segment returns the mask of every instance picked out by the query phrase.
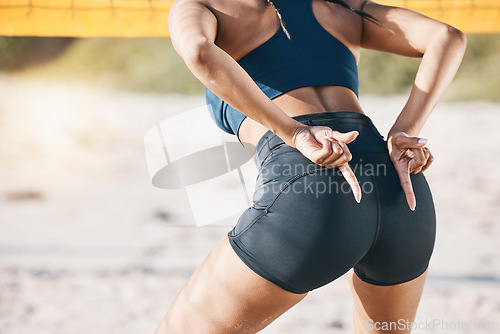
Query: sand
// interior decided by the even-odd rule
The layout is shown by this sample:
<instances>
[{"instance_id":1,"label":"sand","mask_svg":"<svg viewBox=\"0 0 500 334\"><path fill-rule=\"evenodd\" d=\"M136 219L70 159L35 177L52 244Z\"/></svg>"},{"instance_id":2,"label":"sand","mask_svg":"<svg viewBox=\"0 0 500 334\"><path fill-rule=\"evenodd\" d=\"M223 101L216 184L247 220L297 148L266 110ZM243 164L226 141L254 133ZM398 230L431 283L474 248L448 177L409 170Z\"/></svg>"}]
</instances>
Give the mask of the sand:
<instances>
[{"instance_id":1,"label":"sand","mask_svg":"<svg viewBox=\"0 0 500 334\"><path fill-rule=\"evenodd\" d=\"M181 190L157 189L150 184L142 138L149 129L170 116L203 105L203 97L145 94L101 89L64 83L0 77L0 334L152 333L187 278L230 227L196 227L186 194ZM414 333L500 333L500 223L500 174L497 169L500 164L500 104L475 101L439 103L422 133L437 160L426 175L433 191L438 217L438 234L427 283L416 320ZM346 278L342 278L315 291L262 332L299 334L350 333L352 304ZM361 97L362 106L382 132L386 133L405 101L403 96L377 97Z\"/></svg>"}]
</instances>

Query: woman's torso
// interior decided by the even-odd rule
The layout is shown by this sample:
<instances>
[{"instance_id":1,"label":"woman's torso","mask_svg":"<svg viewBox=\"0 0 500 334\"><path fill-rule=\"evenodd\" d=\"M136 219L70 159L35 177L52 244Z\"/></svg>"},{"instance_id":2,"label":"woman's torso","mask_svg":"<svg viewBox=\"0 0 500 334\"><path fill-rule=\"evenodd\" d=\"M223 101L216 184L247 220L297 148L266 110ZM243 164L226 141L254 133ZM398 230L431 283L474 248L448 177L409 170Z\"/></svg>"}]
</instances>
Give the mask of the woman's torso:
<instances>
[{"instance_id":1,"label":"woman's torso","mask_svg":"<svg viewBox=\"0 0 500 334\"><path fill-rule=\"evenodd\" d=\"M227 1L205 0L203 2L216 16L218 23L217 37L215 43L236 60L238 60L271 38L281 26L275 11L265 0L231 0ZM292 90L272 100L289 116L323 112L350 111L363 113L356 94L348 88L337 86L311 86ZM361 17L339 6L320 0L312 0L312 8L317 21L332 35L350 50L358 63L362 26ZM238 136L241 142L252 144L246 145L251 154L259 140L268 129L259 123L247 117L240 126Z\"/></svg>"}]
</instances>

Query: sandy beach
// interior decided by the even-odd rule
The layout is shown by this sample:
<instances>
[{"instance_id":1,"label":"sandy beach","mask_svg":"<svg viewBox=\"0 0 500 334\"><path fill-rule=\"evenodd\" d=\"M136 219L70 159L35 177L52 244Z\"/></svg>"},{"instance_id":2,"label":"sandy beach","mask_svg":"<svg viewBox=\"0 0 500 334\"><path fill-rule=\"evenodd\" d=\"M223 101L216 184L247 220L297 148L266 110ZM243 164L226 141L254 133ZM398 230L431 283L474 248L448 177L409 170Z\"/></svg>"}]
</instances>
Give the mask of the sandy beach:
<instances>
[{"instance_id":1,"label":"sandy beach","mask_svg":"<svg viewBox=\"0 0 500 334\"><path fill-rule=\"evenodd\" d=\"M0 77L0 334L152 333L185 281L230 227L196 227L185 191L158 189L151 184L146 163L143 141L147 131L168 117L205 104L202 96L163 95L125 92L56 82ZM428 278L415 324L415 333L500 334L500 174L497 168L500 164L500 104L481 101L439 103L420 136L427 138L436 161L425 174L432 188L438 219L437 239ZM268 334L297 334L350 333L352 304L346 278L342 278L315 291L262 332ZM406 101L403 96L379 97L361 96L361 105L385 135Z\"/></svg>"}]
</instances>

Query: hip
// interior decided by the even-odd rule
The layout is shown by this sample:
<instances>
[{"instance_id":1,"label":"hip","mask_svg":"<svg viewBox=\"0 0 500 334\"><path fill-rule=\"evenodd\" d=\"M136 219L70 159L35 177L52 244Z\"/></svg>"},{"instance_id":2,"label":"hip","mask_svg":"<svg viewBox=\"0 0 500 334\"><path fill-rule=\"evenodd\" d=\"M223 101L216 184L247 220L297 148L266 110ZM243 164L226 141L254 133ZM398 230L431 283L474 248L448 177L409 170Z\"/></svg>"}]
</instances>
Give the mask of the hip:
<instances>
[{"instance_id":1,"label":"hip","mask_svg":"<svg viewBox=\"0 0 500 334\"><path fill-rule=\"evenodd\" d=\"M331 169L317 165L304 156L296 149L285 144L282 139L269 130L259 140L255 149L255 160L258 171L254 197L254 204L263 208L284 192L292 192L298 195L308 193L315 198L326 197L338 198L351 192L351 188L347 183L338 168ZM352 154L352 159L349 164L357 178L364 196L368 194L377 192L385 197L382 201L393 201L397 197L404 197L398 175L390 158L386 142L368 116L354 112L336 112L332 113L316 113L292 117L303 124L314 126L327 126L339 132L359 131L359 135L355 140L347 145ZM411 175L416 192L422 191L429 194L428 185L423 173Z\"/></svg>"}]
</instances>

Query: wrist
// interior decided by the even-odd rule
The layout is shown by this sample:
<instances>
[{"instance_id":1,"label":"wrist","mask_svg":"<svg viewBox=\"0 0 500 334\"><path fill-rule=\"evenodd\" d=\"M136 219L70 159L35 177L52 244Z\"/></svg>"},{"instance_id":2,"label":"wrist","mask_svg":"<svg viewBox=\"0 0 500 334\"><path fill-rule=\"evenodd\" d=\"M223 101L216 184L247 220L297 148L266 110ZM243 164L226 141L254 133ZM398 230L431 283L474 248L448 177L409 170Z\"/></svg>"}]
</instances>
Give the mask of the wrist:
<instances>
[{"instance_id":1,"label":"wrist","mask_svg":"<svg viewBox=\"0 0 500 334\"><path fill-rule=\"evenodd\" d=\"M417 114L417 113L410 110L405 107L394 123L389 131L388 136L399 132L403 132L409 136L416 137L419 133L423 125L423 124L413 117Z\"/></svg>"},{"instance_id":2,"label":"wrist","mask_svg":"<svg viewBox=\"0 0 500 334\"><path fill-rule=\"evenodd\" d=\"M387 139L388 139L396 134L401 132L405 133L407 132L395 129L390 129L387 135Z\"/></svg>"},{"instance_id":3,"label":"wrist","mask_svg":"<svg viewBox=\"0 0 500 334\"><path fill-rule=\"evenodd\" d=\"M309 126L299 123L295 129L291 138L291 143L287 143L287 145L297 148L297 145L298 139L301 135L302 134L308 131Z\"/></svg>"},{"instance_id":4,"label":"wrist","mask_svg":"<svg viewBox=\"0 0 500 334\"><path fill-rule=\"evenodd\" d=\"M289 118L289 121L288 121L280 127L275 129L271 129L272 133L273 132L279 137L288 145L295 148L296 146L296 140L299 134L309 127L308 126L293 119L294 118Z\"/></svg>"},{"instance_id":5,"label":"wrist","mask_svg":"<svg viewBox=\"0 0 500 334\"><path fill-rule=\"evenodd\" d=\"M418 135L418 133L416 132L414 133L410 130L403 128L396 128L394 127L390 129L387 135L387 138L389 138L395 135L395 134L402 133L410 137L417 137Z\"/></svg>"}]
</instances>

